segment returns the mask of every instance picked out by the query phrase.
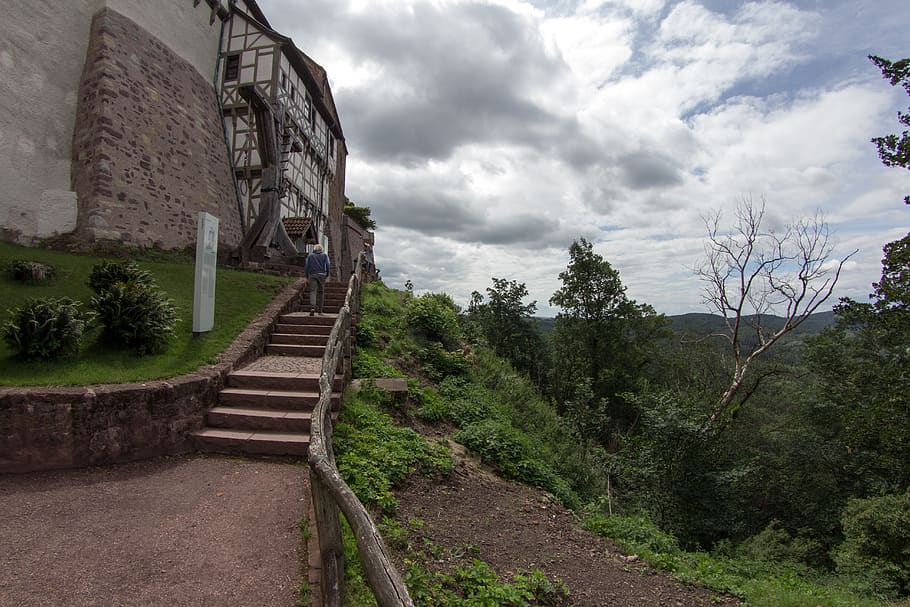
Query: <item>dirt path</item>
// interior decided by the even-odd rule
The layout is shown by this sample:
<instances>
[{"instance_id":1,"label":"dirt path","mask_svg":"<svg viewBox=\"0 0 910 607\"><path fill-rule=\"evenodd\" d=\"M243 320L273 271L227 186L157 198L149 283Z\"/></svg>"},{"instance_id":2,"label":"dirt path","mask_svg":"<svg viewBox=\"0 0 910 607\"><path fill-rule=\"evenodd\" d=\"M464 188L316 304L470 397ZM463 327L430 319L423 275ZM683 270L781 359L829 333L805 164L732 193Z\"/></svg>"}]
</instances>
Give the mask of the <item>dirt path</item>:
<instances>
[{"instance_id":1,"label":"dirt path","mask_svg":"<svg viewBox=\"0 0 910 607\"><path fill-rule=\"evenodd\" d=\"M560 578L570 589L569 603L577 607L713 606L722 605L732 607L741 604L733 598L683 584L664 574L655 572L642 564L626 562L615 545L582 529L575 517L539 490L503 480L488 472L472 460L459 457L455 472L442 482L416 475L397 494L399 498L398 517L405 526L413 518L425 522L424 535L435 544L448 548L475 546L479 549L477 557L489 563L502 576L507 577L521 569L540 568L550 576Z\"/></svg>"},{"instance_id":2,"label":"dirt path","mask_svg":"<svg viewBox=\"0 0 910 607\"><path fill-rule=\"evenodd\" d=\"M163 459L110 467L17 476L0 476L0 605L23 607L55 605L77 606L291 606L296 602L305 555L299 525L306 510L309 491L305 466L288 463L219 458L192 457Z\"/></svg>"}]
</instances>

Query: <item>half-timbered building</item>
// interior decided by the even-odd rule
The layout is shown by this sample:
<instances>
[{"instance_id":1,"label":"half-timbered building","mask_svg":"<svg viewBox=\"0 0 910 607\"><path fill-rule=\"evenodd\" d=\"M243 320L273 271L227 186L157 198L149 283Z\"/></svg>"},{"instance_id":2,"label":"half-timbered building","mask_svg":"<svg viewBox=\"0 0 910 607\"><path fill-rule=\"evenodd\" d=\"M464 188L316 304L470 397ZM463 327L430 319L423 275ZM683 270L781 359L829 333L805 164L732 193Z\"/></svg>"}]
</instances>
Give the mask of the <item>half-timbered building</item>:
<instances>
[{"instance_id":1,"label":"half-timbered building","mask_svg":"<svg viewBox=\"0 0 910 607\"><path fill-rule=\"evenodd\" d=\"M270 254L272 242L285 254L294 254L290 244L300 250L318 243L328 249L337 265L343 236L341 222L346 151L343 134L324 70L295 46L291 40L270 28L264 16L254 3L248 3L246 12L236 5L224 33L221 52L221 104L224 114L232 163L237 181L250 258L255 261ZM266 204L276 208L272 226L262 222L262 230L253 229L264 214Z\"/></svg>"}]
</instances>

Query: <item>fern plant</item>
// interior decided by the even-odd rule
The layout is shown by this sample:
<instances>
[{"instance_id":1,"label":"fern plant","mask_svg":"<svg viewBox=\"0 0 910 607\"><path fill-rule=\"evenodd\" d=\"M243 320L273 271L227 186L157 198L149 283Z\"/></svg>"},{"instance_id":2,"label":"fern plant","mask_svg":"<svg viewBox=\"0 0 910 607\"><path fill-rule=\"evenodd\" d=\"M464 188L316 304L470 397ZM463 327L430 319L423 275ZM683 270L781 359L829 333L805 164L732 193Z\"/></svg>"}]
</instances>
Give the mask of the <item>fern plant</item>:
<instances>
[{"instance_id":1,"label":"fern plant","mask_svg":"<svg viewBox=\"0 0 910 607\"><path fill-rule=\"evenodd\" d=\"M134 261L119 261L111 262L104 260L99 264L95 265L90 274L87 284L93 291L99 294L110 289L118 283L126 283L131 282L149 285L155 285L154 280L149 272L141 269Z\"/></svg>"},{"instance_id":2,"label":"fern plant","mask_svg":"<svg viewBox=\"0 0 910 607\"><path fill-rule=\"evenodd\" d=\"M12 349L21 356L31 359L51 359L77 352L83 333L92 316L80 310L79 303L67 297L53 298L29 299L23 305L9 310L10 320L3 325L3 337Z\"/></svg>"},{"instance_id":3,"label":"fern plant","mask_svg":"<svg viewBox=\"0 0 910 607\"><path fill-rule=\"evenodd\" d=\"M130 281L114 283L111 287L92 298L91 304L104 328L105 337L132 350L138 355L155 354L166 351L171 337L175 335L175 327L177 320L177 313L173 303L156 285Z\"/></svg>"},{"instance_id":4,"label":"fern plant","mask_svg":"<svg viewBox=\"0 0 910 607\"><path fill-rule=\"evenodd\" d=\"M54 280L57 274L57 270L53 265L32 261L18 259L10 262L7 266L7 273L11 279L21 282L34 283L50 282Z\"/></svg>"}]
</instances>

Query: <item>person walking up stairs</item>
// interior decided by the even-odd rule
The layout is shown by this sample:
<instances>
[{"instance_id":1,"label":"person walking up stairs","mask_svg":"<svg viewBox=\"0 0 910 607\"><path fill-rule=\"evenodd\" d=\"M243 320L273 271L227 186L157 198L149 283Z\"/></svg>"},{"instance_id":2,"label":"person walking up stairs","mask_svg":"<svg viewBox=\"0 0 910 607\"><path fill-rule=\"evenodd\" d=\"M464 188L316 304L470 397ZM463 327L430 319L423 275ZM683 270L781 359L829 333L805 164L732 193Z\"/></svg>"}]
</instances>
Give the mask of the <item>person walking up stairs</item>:
<instances>
[{"instance_id":1,"label":"person walking up stairs","mask_svg":"<svg viewBox=\"0 0 910 607\"><path fill-rule=\"evenodd\" d=\"M322 314L323 310L325 295L325 283L330 273L330 263L328 255L323 250L322 245L317 244L314 248L313 252L307 256L304 269L309 284L310 292L310 313L311 317L315 313Z\"/></svg>"}]
</instances>

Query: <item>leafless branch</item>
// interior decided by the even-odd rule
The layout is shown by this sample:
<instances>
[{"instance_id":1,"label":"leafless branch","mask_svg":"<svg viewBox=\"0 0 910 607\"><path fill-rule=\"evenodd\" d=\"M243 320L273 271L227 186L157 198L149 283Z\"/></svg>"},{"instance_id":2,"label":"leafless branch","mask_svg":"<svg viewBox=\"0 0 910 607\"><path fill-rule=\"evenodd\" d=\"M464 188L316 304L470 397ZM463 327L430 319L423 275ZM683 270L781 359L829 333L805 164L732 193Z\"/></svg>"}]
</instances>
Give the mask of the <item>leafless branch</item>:
<instances>
[{"instance_id":1,"label":"leafless branch","mask_svg":"<svg viewBox=\"0 0 910 607\"><path fill-rule=\"evenodd\" d=\"M717 211L704 219L706 230L705 256L695 272L704 284L703 301L707 307L723 317L726 329L723 335L730 347L733 359L731 382L709 419L708 425L715 425L737 396L752 363L785 335L800 325L831 296L844 265L856 251L838 260L834 257L834 244L827 224L819 214L798 220L778 232L763 229L762 223L765 217L765 198L755 205L751 197L744 196L737 206L734 224L728 231L721 231L721 212ZM766 317L772 314L783 315L783 326L775 330L766 325ZM747 342L748 334L754 338Z\"/></svg>"}]
</instances>

